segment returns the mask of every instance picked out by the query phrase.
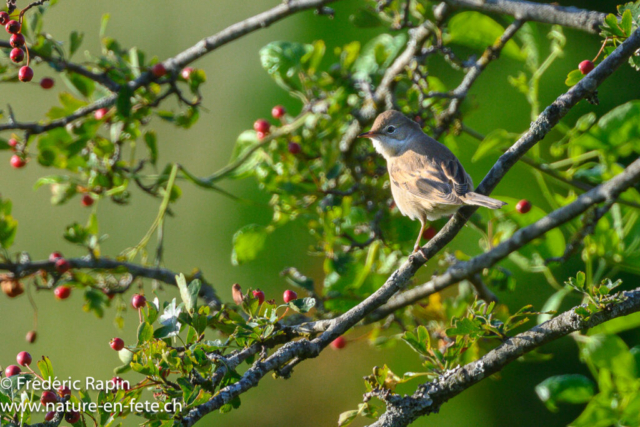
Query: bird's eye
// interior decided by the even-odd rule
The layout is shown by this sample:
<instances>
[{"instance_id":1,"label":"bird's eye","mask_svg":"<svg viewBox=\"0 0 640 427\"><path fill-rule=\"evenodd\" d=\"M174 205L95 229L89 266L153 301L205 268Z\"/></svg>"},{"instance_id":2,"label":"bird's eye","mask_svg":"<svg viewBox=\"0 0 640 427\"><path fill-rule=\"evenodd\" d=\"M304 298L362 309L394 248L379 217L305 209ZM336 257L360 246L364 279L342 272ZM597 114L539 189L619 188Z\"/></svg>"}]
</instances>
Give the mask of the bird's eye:
<instances>
[{"instance_id":1,"label":"bird's eye","mask_svg":"<svg viewBox=\"0 0 640 427\"><path fill-rule=\"evenodd\" d=\"M397 129L393 126L388 126L386 129L387 133L395 133L393 132Z\"/></svg>"}]
</instances>

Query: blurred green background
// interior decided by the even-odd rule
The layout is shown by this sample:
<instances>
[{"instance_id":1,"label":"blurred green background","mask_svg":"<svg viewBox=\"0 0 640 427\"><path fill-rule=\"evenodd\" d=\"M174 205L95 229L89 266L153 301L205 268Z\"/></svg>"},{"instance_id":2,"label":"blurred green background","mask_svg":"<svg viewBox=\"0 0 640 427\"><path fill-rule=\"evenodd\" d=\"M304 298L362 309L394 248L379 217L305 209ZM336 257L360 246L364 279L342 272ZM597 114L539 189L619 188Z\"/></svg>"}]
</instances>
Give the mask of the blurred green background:
<instances>
[{"instance_id":1,"label":"blurred green background","mask_svg":"<svg viewBox=\"0 0 640 427\"><path fill-rule=\"evenodd\" d=\"M204 176L227 164L236 136L260 117L268 118L272 105L283 104L294 114L301 106L278 88L260 66L257 50L272 40L287 40L307 43L323 38L329 51L354 39L366 42L381 30L353 28L348 18L364 1L335 3L336 14L333 20L306 12L252 34L209 55L194 65L207 71L201 120L188 132L158 122L154 124L159 133L160 165L173 160L188 166L192 172ZM176 216L166 223L165 266L175 271L189 272L199 266L224 300L231 300L231 284L263 288L268 298L280 298L286 286L278 272L292 265L321 282L321 259L306 255L310 238L303 227L292 223L269 237L269 250L262 252L258 260L236 268L230 262L232 235L238 228L249 223L269 223L268 195L260 192L251 180L224 183L225 189L253 203L242 203L183 184L183 197L174 208ZM364 332L358 330L348 335L349 345L339 352L327 350L319 357L299 365L289 381L264 378L258 387L243 395L241 408L224 415L214 413L201 424L270 426L277 425L305 426L336 425L339 413L356 408L365 389L362 379L374 366L386 363L396 373L421 370L419 358L402 343L392 350L375 351L363 340L354 341ZM219 0L108 2L64 0L45 15L45 30L64 41L73 29L85 33L84 50L99 53L98 31L102 14L112 14L107 34L126 46L137 46L151 56L167 58L231 24L274 6L278 0L243 1ZM106 344L115 335L128 341L135 337L136 314L127 312L124 332L113 326L114 308L102 320L83 312L80 292L61 303L48 291L34 294L39 319L37 343L28 345L23 338L32 327L33 311L25 294L12 300L0 294L0 366L14 363L17 352L27 350L35 357L49 356L59 377L111 379L113 368L121 363ZM452 426L565 426L581 412L582 406L562 407L559 413L550 414L536 396L533 387L548 376L563 373L589 373L578 361L577 347L568 338L543 348L556 356L552 361L537 365L514 363L503 371L501 379L488 379L443 406L440 414L419 420L415 425ZM63 228L74 221L85 222L90 212L75 199L63 207L50 206L48 189L32 190L36 178L52 173L33 162L19 172L10 168L8 151L0 161L0 194L14 201L14 214L20 225L14 249L28 251L34 259L42 259L56 249L68 256L84 255L62 239ZM507 81L507 76L516 74L523 64L504 58L491 64L472 89L472 100L481 107L465 118L468 125L485 134L498 127L522 133L530 123L529 105ZM117 206L105 201L98 208L101 231L110 237L103 245L103 254L112 256L137 243L155 218L159 202L135 191L130 206ZM564 78L583 59L593 59L599 48L599 37L567 30L566 56L555 63L542 79L540 101L544 107L565 91ZM36 84L0 84L0 106L11 105L19 120L39 120L54 103L62 81L56 79L59 87L46 93ZM601 116L613 107L640 95L636 74L626 66L600 88L600 106L581 102L567 117L569 123L590 110ZM517 292L499 294L500 300L515 309L529 303L539 310L552 291L541 276L525 274L506 261L504 265L516 272ZM530 181L534 178L524 166L515 166L493 194L521 198L524 189L532 202L549 209ZM492 165L492 158L475 164L469 161L478 144L461 136L461 160L477 183ZM559 3L609 12L614 11L616 1L592 0ZM477 254L477 235L466 228L452 245ZM450 86L458 83L463 75L436 63L430 71ZM581 266L575 260L554 271L561 281ZM44 65L36 68L36 79L54 73ZM178 293L169 287L160 297L168 300ZM410 393L418 382L412 382L399 390ZM423 280L431 274L433 266L418 274ZM124 425L135 425L141 420L131 416ZM636 333L623 336L630 341L638 341ZM138 374L128 373L125 378L135 381ZM457 48L462 56L472 52ZM354 425L367 424L361 418Z\"/></svg>"}]
</instances>

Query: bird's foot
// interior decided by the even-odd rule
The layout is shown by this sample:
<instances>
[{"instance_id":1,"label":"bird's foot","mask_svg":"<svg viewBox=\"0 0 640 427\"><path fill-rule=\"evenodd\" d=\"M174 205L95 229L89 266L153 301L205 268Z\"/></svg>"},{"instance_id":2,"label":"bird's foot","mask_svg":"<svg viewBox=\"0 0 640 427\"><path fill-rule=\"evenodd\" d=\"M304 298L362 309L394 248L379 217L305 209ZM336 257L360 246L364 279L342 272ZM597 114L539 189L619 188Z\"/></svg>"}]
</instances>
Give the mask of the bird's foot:
<instances>
[{"instance_id":1,"label":"bird's foot","mask_svg":"<svg viewBox=\"0 0 640 427\"><path fill-rule=\"evenodd\" d=\"M428 261L428 256L427 258L426 252L424 248L418 245L415 245L414 247L413 254L420 253L426 262Z\"/></svg>"}]
</instances>

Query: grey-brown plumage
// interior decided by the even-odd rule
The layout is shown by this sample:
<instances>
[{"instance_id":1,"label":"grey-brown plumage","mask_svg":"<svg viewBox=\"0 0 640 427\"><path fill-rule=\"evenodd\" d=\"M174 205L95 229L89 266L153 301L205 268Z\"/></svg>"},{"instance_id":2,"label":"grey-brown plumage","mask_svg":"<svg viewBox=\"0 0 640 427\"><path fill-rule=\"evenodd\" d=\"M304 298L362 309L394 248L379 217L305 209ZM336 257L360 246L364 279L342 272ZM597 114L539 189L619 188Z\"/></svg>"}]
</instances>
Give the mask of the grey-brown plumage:
<instances>
[{"instance_id":1,"label":"grey-brown plumage","mask_svg":"<svg viewBox=\"0 0 640 427\"><path fill-rule=\"evenodd\" d=\"M447 147L425 134L418 124L397 111L390 110L378 115L370 131L358 136L371 139L377 152L386 158L390 178L392 194L397 206L404 216L421 221L421 228L413 251L419 250L421 237L426 222L436 220L443 216L452 214L463 205L473 205L496 209L505 206L504 202L473 192L473 182L457 158Z\"/></svg>"}]
</instances>

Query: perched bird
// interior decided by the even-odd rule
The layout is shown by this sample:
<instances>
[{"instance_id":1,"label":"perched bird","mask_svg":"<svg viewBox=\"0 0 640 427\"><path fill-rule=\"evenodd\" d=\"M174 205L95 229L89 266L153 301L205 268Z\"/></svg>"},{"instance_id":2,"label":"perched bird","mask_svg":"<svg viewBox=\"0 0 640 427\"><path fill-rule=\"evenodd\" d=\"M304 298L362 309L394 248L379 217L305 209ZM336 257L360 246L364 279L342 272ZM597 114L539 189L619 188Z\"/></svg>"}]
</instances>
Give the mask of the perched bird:
<instances>
[{"instance_id":1,"label":"perched bird","mask_svg":"<svg viewBox=\"0 0 640 427\"><path fill-rule=\"evenodd\" d=\"M390 179L392 194L396 204L403 215L421 222L421 229L414 247L414 252L419 251L422 234L427 221L432 221L451 214L464 205L473 205L486 207L492 209L499 209L507 203L473 192L473 181L454 154L444 145L425 134L418 124L397 111L389 110L378 115L370 131L357 136L371 139L377 152L386 159Z\"/></svg>"}]
</instances>

